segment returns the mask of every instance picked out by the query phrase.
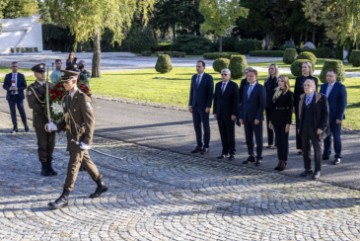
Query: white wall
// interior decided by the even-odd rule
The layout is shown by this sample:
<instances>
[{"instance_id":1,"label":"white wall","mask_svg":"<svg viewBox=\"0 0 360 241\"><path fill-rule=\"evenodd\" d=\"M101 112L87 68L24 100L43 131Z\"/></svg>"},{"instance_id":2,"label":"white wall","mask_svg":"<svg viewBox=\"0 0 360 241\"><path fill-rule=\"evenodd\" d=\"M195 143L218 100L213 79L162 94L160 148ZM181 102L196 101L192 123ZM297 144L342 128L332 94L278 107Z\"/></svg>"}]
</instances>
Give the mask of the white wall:
<instances>
[{"instance_id":1,"label":"white wall","mask_svg":"<svg viewBox=\"0 0 360 241\"><path fill-rule=\"evenodd\" d=\"M32 17L12 19L0 19L0 21L2 24L2 31L0 34L0 53L10 53L11 48L18 48L22 47L27 48L25 47L32 48L37 47L38 51L43 51L42 29L42 25L39 21L39 16L32 16Z\"/></svg>"}]
</instances>

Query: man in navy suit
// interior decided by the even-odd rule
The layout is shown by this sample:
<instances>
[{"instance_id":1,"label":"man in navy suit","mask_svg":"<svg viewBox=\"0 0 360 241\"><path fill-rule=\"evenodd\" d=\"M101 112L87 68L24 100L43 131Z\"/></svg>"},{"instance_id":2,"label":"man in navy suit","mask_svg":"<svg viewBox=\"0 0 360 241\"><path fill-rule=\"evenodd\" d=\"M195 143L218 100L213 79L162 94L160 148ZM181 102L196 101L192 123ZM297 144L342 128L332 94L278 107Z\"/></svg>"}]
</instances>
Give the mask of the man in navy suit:
<instances>
[{"instance_id":1,"label":"man in navy suit","mask_svg":"<svg viewBox=\"0 0 360 241\"><path fill-rule=\"evenodd\" d=\"M210 109L212 104L213 98L214 85L212 76L204 72L205 68L205 61L199 60L196 64L196 68L197 74L193 75L191 81L189 103L189 112L192 113L194 127L196 135L197 146L195 148L192 153L200 152L202 154L209 152L210 132L209 117ZM201 124L203 125L204 134L202 137L202 129Z\"/></svg>"},{"instance_id":2,"label":"man in navy suit","mask_svg":"<svg viewBox=\"0 0 360 241\"><path fill-rule=\"evenodd\" d=\"M331 135L332 133L334 141L335 157L333 164L336 165L341 162L341 152L342 148L341 135L341 127L342 121L345 117L345 110L347 103L347 94L346 89L344 85L337 81L337 73L333 70L328 70L326 77L327 82L321 86L320 93L326 95L328 101L329 107L329 124L331 134L327 136L324 140L323 160L328 160L331 153Z\"/></svg>"},{"instance_id":3,"label":"man in navy suit","mask_svg":"<svg viewBox=\"0 0 360 241\"><path fill-rule=\"evenodd\" d=\"M12 133L18 132L18 128L16 114L16 106L19 112L26 132L30 130L29 129L27 123L26 114L24 108L23 102L24 98L24 91L27 86L26 81L24 75L18 72L18 62L12 62L12 73L6 74L3 85L3 88L7 91L6 98L9 104L11 117L13 125Z\"/></svg>"},{"instance_id":4,"label":"man in navy suit","mask_svg":"<svg viewBox=\"0 0 360 241\"><path fill-rule=\"evenodd\" d=\"M237 117L238 111L238 86L235 82L231 81L231 73L229 69L223 69L221 72L222 81L217 83L215 87L214 103L213 112L214 116L217 120L221 138L222 146L222 152L218 159L222 159L227 157L229 154L229 160L234 160L236 151L235 146L235 122Z\"/></svg>"},{"instance_id":5,"label":"man in navy suit","mask_svg":"<svg viewBox=\"0 0 360 241\"><path fill-rule=\"evenodd\" d=\"M263 138L263 123L263 114L266 104L266 92L264 87L257 82L257 78L258 74L255 69L250 69L247 74L247 80L249 84L245 87L243 97L242 104L240 110L240 122L244 125L246 141L249 156L247 160L243 161L243 164L247 164L250 162L255 162L255 166L259 166L262 160ZM254 145L253 136L255 133L256 145L256 159L254 153Z\"/></svg>"}]
</instances>

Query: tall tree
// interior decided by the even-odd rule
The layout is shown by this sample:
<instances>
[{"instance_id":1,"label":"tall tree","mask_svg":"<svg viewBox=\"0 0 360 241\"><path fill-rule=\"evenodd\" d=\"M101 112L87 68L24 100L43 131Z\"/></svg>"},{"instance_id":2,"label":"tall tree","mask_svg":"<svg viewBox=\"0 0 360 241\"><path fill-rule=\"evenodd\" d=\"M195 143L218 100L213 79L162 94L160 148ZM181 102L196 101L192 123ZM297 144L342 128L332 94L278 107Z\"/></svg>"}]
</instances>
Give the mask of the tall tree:
<instances>
[{"instance_id":1,"label":"tall tree","mask_svg":"<svg viewBox=\"0 0 360 241\"><path fill-rule=\"evenodd\" d=\"M52 19L58 23L68 26L70 30L75 36L76 42L82 42L90 40L94 43L93 44L92 77L100 77L100 71L101 49L100 41L105 28L109 29L114 33L113 38L113 43L120 43L125 37L125 31L131 27L132 21L134 14L141 14L141 19L145 25L148 21L156 0L73 0L47 0L53 14Z\"/></svg>"},{"instance_id":2,"label":"tall tree","mask_svg":"<svg viewBox=\"0 0 360 241\"><path fill-rule=\"evenodd\" d=\"M5 7L3 10L3 17L6 18L12 19L22 17L28 17L38 13L38 4L36 0L2 0L1 2L5 3Z\"/></svg>"},{"instance_id":3,"label":"tall tree","mask_svg":"<svg viewBox=\"0 0 360 241\"><path fill-rule=\"evenodd\" d=\"M204 17L204 22L201 26L201 32L213 32L219 39L219 51L222 52L222 39L225 35L227 31L232 30L235 25L237 19L241 16L246 18L248 14L248 9L241 7L238 0L200 0L199 11Z\"/></svg>"}]
</instances>

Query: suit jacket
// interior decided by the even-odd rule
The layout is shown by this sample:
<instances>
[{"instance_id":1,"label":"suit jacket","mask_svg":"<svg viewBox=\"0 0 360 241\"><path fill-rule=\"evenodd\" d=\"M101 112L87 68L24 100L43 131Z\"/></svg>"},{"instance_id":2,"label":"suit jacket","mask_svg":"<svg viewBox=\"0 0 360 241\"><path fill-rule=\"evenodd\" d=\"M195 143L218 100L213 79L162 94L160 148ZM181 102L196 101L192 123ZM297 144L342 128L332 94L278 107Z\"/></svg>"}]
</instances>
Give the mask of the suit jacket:
<instances>
[{"instance_id":1,"label":"suit jacket","mask_svg":"<svg viewBox=\"0 0 360 241\"><path fill-rule=\"evenodd\" d=\"M19 99L22 100L24 99L24 91L27 87L27 86L24 74L18 73L17 76L17 86L18 90L17 90L19 95ZM8 101L12 92L8 89L11 87L12 83L11 84L12 77L12 73L9 73L8 75L7 73L4 79L3 88L7 91L6 98Z\"/></svg>"},{"instance_id":2,"label":"suit jacket","mask_svg":"<svg viewBox=\"0 0 360 241\"><path fill-rule=\"evenodd\" d=\"M46 98L46 86L49 88L49 93L52 86L53 85L49 83L45 86L42 85L38 82L36 81L34 82L28 86L27 91L27 99L29 107L32 109L33 113L33 127L38 128L43 128L49 121L47 117Z\"/></svg>"},{"instance_id":3,"label":"suit jacket","mask_svg":"<svg viewBox=\"0 0 360 241\"><path fill-rule=\"evenodd\" d=\"M266 79L264 85L266 92L266 108L271 108L272 104L272 99L276 88L278 84L277 83L277 77L272 78L270 77Z\"/></svg>"},{"instance_id":4,"label":"suit jacket","mask_svg":"<svg viewBox=\"0 0 360 241\"><path fill-rule=\"evenodd\" d=\"M287 124L291 124L292 120L293 102L293 94L290 90L285 93L286 94L282 94L274 101L272 101L271 110L271 121L273 125L281 126L285 126Z\"/></svg>"},{"instance_id":5,"label":"suit jacket","mask_svg":"<svg viewBox=\"0 0 360 241\"><path fill-rule=\"evenodd\" d=\"M58 130L66 130L67 140L67 151L81 151L80 146L71 140L82 142L88 145L92 145L93 136L95 125L95 120L91 103L91 98L81 91L77 90L73 97L71 98L70 94L66 95L63 100L64 118L57 124Z\"/></svg>"},{"instance_id":6,"label":"suit jacket","mask_svg":"<svg viewBox=\"0 0 360 241\"><path fill-rule=\"evenodd\" d=\"M296 111L299 105L300 97L304 92L303 84L306 79L311 79L315 81L316 89L315 91L318 91L318 80L317 78L310 75L311 76L303 77L305 76L300 76L296 78L294 89L294 106Z\"/></svg>"},{"instance_id":7,"label":"suit jacket","mask_svg":"<svg viewBox=\"0 0 360 241\"><path fill-rule=\"evenodd\" d=\"M263 86L258 83L256 83L252 91L250 96L248 96L248 89L250 85L247 85L244 90L242 104L240 110L240 119L243 119L245 123L249 123L254 122L255 118L261 121L263 120L263 114L266 104L266 94L264 86Z\"/></svg>"},{"instance_id":8,"label":"suit jacket","mask_svg":"<svg viewBox=\"0 0 360 241\"><path fill-rule=\"evenodd\" d=\"M218 82L215 87L214 103L213 112L213 113L217 115L217 118L222 118L226 120L230 120L231 119L231 115L233 115L237 116L238 112L238 85L234 82L230 80L229 80L225 90L223 94L222 91L222 81Z\"/></svg>"},{"instance_id":9,"label":"suit jacket","mask_svg":"<svg viewBox=\"0 0 360 241\"><path fill-rule=\"evenodd\" d=\"M347 103L347 94L345 86L339 82L335 82L329 95L327 98L329 106L329 120L332 122L336 121L336 119L342 120L345 119L345 110ZM321 93L325 95L328 87L328 83L324 83L326 84L321 85L320 92Z\"/></svg>"},{"instance_id":10,"label":"suit jacket","mask_svg":"<svg viewBox=\"0 0 360 241\"><path fill-rule=\"evenodd\" d=\"M317 128L323 130L325 135L329 134L328 133L328 118L329 116L328 103L325 95L315 92L311 105L313 105L313 125L315 128L315 132ZM303 94L300 96L299 109L299 117L300 125L299 134L303 133L302 132L303 126L302 124L304 116L305 96L307 95Z\"/></svg>"},{"instance_id":11,"label":"suit jacket","mask_svg":"<svg viewBox=\"0 0 360 241\"><path fill-rule=\"evenodd\" d=\"M196 83L197 77L198 75L196 74L192 76L191 84L190 89L189 105L193 108L195 108L200 109L205 111L206 107L211 108L212 103L213 99L214 86L213 77L210 75L206 73L203 74L199 87Z\"/></svg>"}]
</instances>

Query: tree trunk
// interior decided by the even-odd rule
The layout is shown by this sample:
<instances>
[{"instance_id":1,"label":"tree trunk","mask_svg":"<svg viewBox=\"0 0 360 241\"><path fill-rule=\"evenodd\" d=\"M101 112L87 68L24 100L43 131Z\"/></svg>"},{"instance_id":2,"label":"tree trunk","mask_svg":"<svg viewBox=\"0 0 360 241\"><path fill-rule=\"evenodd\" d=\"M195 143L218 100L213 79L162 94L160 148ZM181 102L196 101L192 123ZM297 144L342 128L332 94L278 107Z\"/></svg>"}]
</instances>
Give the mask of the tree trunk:
<instances>
[{"instance_id":1,"label":"tree trunk","mask_svg":"<svg viewBox=\"0 0 360 241\"><path fill-rule=\"evenodd\" d=\"M174 23L172 26L173 37L173 41L175 41L176 37L176 26Z\"/></svg>"},{"instance_id":2,"label":"tree trunk","mask_svg":"<svg viewBox=\"0 0 360 241\"><path fill-rule=\"evenodd\" d=\"M101 47L100 40L101 39L100 32L101 31L97 30L94 36L93 43L94 49L93 49L92 68L92 77L99 77L101 76L100 71L101 51Z\"/></svg>"},{"instance_id":3,"label":"tree trunk","mask_svg":"<svg viewBox=\"0 0 360 241\"><path fill-rule=\"evenodd\" d=\"M222 53L223 46L222 45L222 39L223 41L222 36L220 36L219 39L219 52Z\"/></svg>"},{"instance_id":4,"label":"tree trunk","mask_svg":"<svg viewBox=\"0 0 360 241\"><path fill-rule=\"evenodd\" d=\"M312 32L312 43L316 46L317 46L315 42L316 42L316 36L315 27L313 27Z\"/></svg>"},{"instance_id":5,"label":"tree trunk","mask_svg":"<svg viewBox=\"0 0 360 241\"><path fill-rule=\"evenodd\" d=\"M270 45L269 47L270 43L270 34L266 34L265 39L265 47L264 45L265 50L269 50Z\"/></svg>"}]
</instances>

